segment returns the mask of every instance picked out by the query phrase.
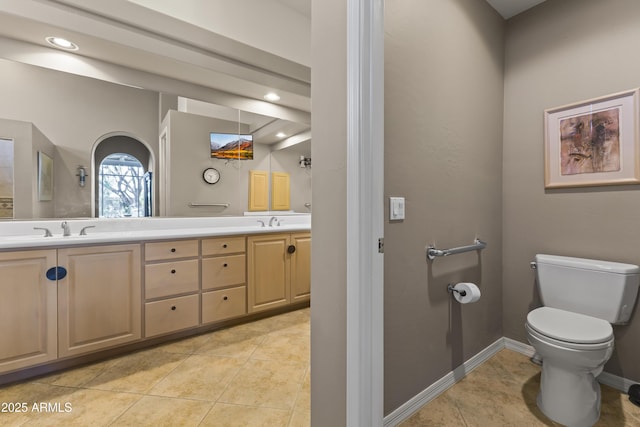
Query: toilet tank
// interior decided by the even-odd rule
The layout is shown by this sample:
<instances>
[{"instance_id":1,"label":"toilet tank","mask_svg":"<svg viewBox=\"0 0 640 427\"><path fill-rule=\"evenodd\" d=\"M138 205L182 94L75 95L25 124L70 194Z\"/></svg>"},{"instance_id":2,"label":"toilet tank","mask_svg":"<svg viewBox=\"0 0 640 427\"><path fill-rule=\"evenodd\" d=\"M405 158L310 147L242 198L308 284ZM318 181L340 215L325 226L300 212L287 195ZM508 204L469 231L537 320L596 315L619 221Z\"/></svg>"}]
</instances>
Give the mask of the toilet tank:
<instances>
[{"instance_id":1,"label":"toilet tank","mask_svg":"<svg viewBox=\"0 0 640 427\"><path fill-rule=\"evenodd\" d=\"M613 324L623 324L629 321L636 299L640 282L640 268L636 265L605 261L550 255L538 254L535 258L538 284L542 303L546 306L597 317Z\"/></svg>"}]
</instances>

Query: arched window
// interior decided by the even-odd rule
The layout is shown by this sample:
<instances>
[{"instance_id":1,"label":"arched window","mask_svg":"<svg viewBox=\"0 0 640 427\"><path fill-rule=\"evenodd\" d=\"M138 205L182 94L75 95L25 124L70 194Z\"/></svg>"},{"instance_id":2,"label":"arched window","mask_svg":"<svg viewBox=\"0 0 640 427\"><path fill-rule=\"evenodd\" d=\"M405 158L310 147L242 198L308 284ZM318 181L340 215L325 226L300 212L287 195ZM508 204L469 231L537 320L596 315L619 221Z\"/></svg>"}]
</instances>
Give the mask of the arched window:
<instances>
[{"instance_id":1,"label":"arched window","mask_svg":"<svg viewBox=\"0 0 640 427\"><path fill-rule=\"evenodd\" d=\"M111 218L124 217L140 217L152 215L151 208L152 182L149 167L151 163L151 155L147 147L139 141L131 137L123 135L114 135L104 139L97 144L94 153L94 172L95 216Z\"/></svg>"},{"instance_id":2,"label":"arched window","mask_svg":"<svg viewBox=\"0 0 640 427\"><path fill-rule=\"evenodd\" d=\"M99 217L139 217L144 216L144 168L138 159L125 153L116 153L108 156L101 162L99 170L98 190L99 194Z\"/></svg>"}]
</instances>

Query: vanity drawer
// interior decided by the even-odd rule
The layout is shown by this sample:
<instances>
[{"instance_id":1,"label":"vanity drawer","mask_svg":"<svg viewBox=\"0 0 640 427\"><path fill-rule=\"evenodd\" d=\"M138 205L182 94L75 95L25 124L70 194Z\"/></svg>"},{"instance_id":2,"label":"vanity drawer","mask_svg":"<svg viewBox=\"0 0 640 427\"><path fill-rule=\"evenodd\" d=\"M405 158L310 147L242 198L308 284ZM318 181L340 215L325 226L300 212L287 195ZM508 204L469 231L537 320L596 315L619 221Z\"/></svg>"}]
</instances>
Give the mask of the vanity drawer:
<instances>
[{"instance_id":1,"label":"vanity drawer","mask_svg":"<svg viewBox=\"0 0 640 427\"><path fill-rule=\"evenodd\" d=\"M199 255L198 246L198 240L178 240L180 241L163 242L149 243L145 243L145 261L151 261L181 258L196 257Z\"/></svg>"},{"instance_id":2,"label":"vanity drawer","mask_svg":"<svg viewBox=\"0 0 640 427\"><path fill-rule=\"evenodd\" d=\"M203 290L209 289L213 289L235 285L244 284L246 280L246 258L244 254L236 255L208 258L202 258L202 286Z\"/></svg>"},{"instance_id":3,"label":"vanity drawer","mask_svg":"<svg viewBox=\"0 0 640 427\"><path fill-rule=\"evenodd\" d=\"M202 319L203 323L213 322L240 316L246 314L246 286L242 286L233 288L202 293Z\"/></svg>"},{"instance_id":4,"label":"vanity drawer","mask_svg":"<svg viewBox=\"0 0 640 427\"><path fill-rule=\"evenodd\" d=\"M199 322L199 313L198 309L199 299L199 295L192 295L147 303L145 305L145 336L149 337L168 333L198 326Z\"/></svg>"},{"instance_id":5,"label":"vanity drawer","mask_svg":"<svg viewBox=\"0 0 640 427\"><path fill-rule=\"evenodd\" d=\"M149 299L190 292L199 290L199 274L198 270L199 263L198 259L190 259L192 260L173 261L155 264L149 264L145 266L145 298Z\"/></svg>"},{"instance_id":6,"label":"vanity drawer","mask_svg":"<svg viewBox=\"0 0 640 427\"><path fill-rule=\"evenodd\" d=\"M221 255L225 254L245 252L245 239L244 235L239 237L225 237L202 239L202 256L213 255Z\"/></svg>"}]
</instances>

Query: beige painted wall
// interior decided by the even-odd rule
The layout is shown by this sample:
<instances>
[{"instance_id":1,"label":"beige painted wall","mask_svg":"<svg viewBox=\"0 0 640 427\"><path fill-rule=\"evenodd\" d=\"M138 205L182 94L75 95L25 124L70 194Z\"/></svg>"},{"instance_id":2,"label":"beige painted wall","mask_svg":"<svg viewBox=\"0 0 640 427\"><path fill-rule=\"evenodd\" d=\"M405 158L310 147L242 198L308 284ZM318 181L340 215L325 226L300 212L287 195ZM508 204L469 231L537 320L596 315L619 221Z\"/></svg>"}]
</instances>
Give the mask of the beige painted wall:
<instances>
[{"instance_id":1,"label":"beige painted wall","mask_svg":"<svg viewBox=\"0 0 640 427\"><path fill-rule=\"evenodd\" d=\"M640 86L640 60L637 53L640 36L640 2L633 0L551 0L509 21L507 27L505 82L504 147L504 246L503 277L504 283L503 322L505 336L526 342L524 327L527 312L539 305L534 282L534 273L528 266L537 252L609 260L640 264L640 186L595 187L580 189L544 190L543 147L543 110ZM604 370L640 382L640 367L638 356L640 352L640 313L637 305L629 326L615 326L616 345L613 355Z\"/></svg>"},{"instance_id":2,"label":"beige painted wall","mask_svg":"<svg viewBox=\"0 0 640 427\"><path fill-rule=\"evenodd\" d=\"M313 426L325 426L340 427L346 425L346 202L347 85L346 80L346 0L312 0L312 120L313 136L312 153L314 177L312 183L313 203L312 227L314 231L312 245L311 360L311 421Z\"/></svg>"},{"instance_id":3,"label":"beige painted wall","mask_svg":"<svg viewBox=\"0 0 640 427\"><path fill-rule=\"evenodd\" d=\"M158 146L158 93L110 83L4 60L0 60L0 91L3 101L0 105L0 118L33 123L56 147L57 152L54 161L55 189L55 217L71 217L90 216L90 185L80 188L76 175L78 165L90 166L92 145L101 137L112 132L124 132L146 143L155 154Z\"/></svg>"},{"instance_id":4,"label":"beige painted wall","mask_svg":"<svg viewBox=\"0 0 640 427\"><path fill-rule=\"evenodd\" d=\"M502 240L501 194L504 24L502 19L486 2L477 0L425 1L394 0L385 2L385 203L389 196L404 196L406 200L406 220L399 222L385 222L385 375L385 415L391 412L502 336L502 282L501 278ZM471 244L477 236L489 242L486 250L427 261L424 246L434 244L441 249ZM477 303L463 306L453 300L447 291L447 283L476 282L483 296ZM315 137L320 126L314 126Z\"/></svg>"}]
</instances>

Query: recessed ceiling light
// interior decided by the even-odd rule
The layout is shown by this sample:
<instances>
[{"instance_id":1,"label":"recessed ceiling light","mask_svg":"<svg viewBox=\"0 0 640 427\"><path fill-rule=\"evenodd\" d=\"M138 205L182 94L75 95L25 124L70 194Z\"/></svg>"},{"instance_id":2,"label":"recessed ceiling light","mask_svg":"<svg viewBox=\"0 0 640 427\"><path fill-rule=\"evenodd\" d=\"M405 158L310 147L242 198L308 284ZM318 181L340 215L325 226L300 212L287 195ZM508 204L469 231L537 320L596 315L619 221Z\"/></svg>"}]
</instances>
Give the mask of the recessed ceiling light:
<instances>
[{"instance_id":1,"label":"recessed ceiling light","mask_svg":"<svg viewBox=\"0 0 640 427\"><path fill-rule=\"evenodd\" d=\"M286 137L286 134L282 132L278 132L276 135L276 137L281 138Z\"/></svg>"},{"instance_id":2,"label":"recessed ceiling light","mask_svg":"<svg viewBox=\"0 0 640 427\"><path fill-rule=\"evenodd\" d=\"M66 50L72 50L74 51L79 49L77 45L74 43L70 41L63 38L57 37L48 37L47 36L46 41L53 46L59 48Z\"/></svg>"},{"instance_id":3,"label":"recessed ceiling light","mask_svg":"<svg viewBox=\"0 0 640 427\"><path fill-rule=\"evenodd\" d=\"M280 100L280 96L275 93L272 92L265 94L264 99L266 100L274 102Z\"/></svg>"}]
</instances>

